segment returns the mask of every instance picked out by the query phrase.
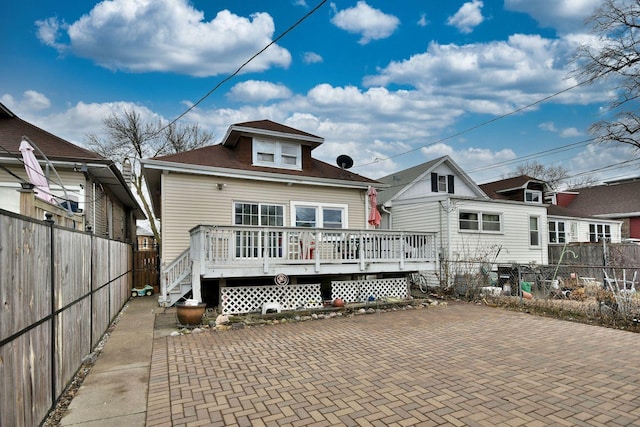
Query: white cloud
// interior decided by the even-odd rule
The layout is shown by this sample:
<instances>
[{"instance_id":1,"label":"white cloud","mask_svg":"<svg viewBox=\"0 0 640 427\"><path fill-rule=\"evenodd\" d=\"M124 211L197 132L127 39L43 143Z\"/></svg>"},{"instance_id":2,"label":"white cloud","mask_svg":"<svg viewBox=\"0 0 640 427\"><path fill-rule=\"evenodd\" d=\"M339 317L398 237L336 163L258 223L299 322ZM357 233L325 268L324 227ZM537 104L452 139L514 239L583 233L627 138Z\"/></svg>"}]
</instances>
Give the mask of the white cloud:
<instances>
[{"instance_id":1,"label":"white cloud","mask_svg":"<svg viewBox=\"0 0 640 427\"><path fill-rule=\"evenodd\" d=\"M237 84L232 87L227 96L235 101L262 102L274 99L291 98L292 93L285 85L272 83L265 81L248 80Z\"/></svg>"},{"instance_id":2,"label":"white cloud","mask_svg":"<svg viewBox=\"0 0 640 427\"><path fill-rule=\"evenodd\" d=\"M123 70L131 72L170 72L203 77L233 72L250 57L272 42L275 27L272 17L266 13L251 14L251 19L238 16L227 10L220 11L212 21L205 21L203 13L193 8L188 0L158 0L150 1L106 0L96 4L91 11L70 25L61 24L54 17L37 22L38 36L42 42L55 48L60 52L91 59L98 65L113 70ZM263 71L274 66L289 67L291 56L287 50L277 45L273 45L247 65L244 71ZM69 40L68 45L58 41L60 30L65 30Z\"/></svg>"},{"instance_id":3,"label":"white cloud","mask_svg":"<svg viewBox=\"0 0 640 427\"><path fill-rule=\"evenodd\" d=\"M554 122L545 122L538 125L539 129L546 131L558 134L561 138L572 138L582 136L585 134L574 127L570 127L561 129L557 128Z\"/></svg>"},{"instance_id":4,"label":"white cloud","mask_svg":"<svg viewBox=\"0 0 640 427\"><path fill-rule=\"evenodd\" d=\"M458 11L454 15L449 17L447 21L448 25L456 27L461 32L467 34L472 32L474 28L481 24L484 20L481 10L483 6L483 2L479 0L473 0L470 2L464 3Z\"/></svg>"},{"instance_id":5,"label":"white cloud","mask_svg":"<svg viewBox=\"0 0 640 427\"><path fill-rule=\"evenodd\" d=\"M422 13L419 20L417 21L417 25L423 27L429 26L430 22L426 17L426 14Z\"/></svg>"},{"instance_id":6,"label":"white cloud","mask_svg":"<svg viewBox=\"0 0 640 427\"><path fill-rule=\"evenodd\" d=\"M360 34L361 37L358 43L362 44L366 44L373 40L383 39L391 36L400 23L399 19L395 16L384 13L378 9L374 9L364 1L359 1L355 7L345 9L337 12L331 21L336 26L351 33Z\"/></svg>"},{"instance_id":7,"label":"white cloud","mask_svg":"<svg viewBox=\"0 0 640 427\"><path fill-rule=\"evenodd\" d=\"M517 108L531 104L575 84L575 80L567 78L569 71L567 64L576 47L576 39L546 39L538 35L514 34L505 41L460 45L431 43L425 53L418 53L403 61L392 61L375 75L366 76L363 81L365 86L410 85L424 96L440 96L449 98L452 105L457 105L469 111L497 114L505 114ZM553 102L582 103L606 100L606 95L601 88L591 86L578 88L554 97Z\"/></svg>"},{"instance_id":8,"label":"white cloud","mask_svg":"<svg viewBox=\"0 0 640 427\"><path fill-rule=\"evenodd\" d=\"M584 22L602 2L601 0L538 0L534 1L528 0L505 0L504 4L507 10L526 13L533 17L541 26L553 28L557 30L561 33L565 33L584 30Z\"/></svg>"},{"instance_id":9,"label":"white cloud","mask_svg":"<svg viewBox=\"0 0 640 427\"><path fill-rule=\"evenodd\" d=\"M314 52L305 52L303 55L303 62L307 64L318 63L319 63L323 62L323 57L318 54Z\"/></svg>"},{"instance_id":10,"label":"white cloud","mask_svg":"<svg viewBox=\"0 0 640 427\"><path fill-rule=\"evenodd\" d=\"M577 128L573 127L569 127L561 130L559 134L562 138L571 138L581 136L585 134L577 129Z\"/></svg>"},{"instance_id":11,"label":"white cloud","mask_svg":"<svg viewBox=\"0 0 640 427\"><path fill-rule=\"evenodd\" d=\"M558 130L553 122L544 122L537 126L540 128L540 129L551 132L557 132Z\"/></svg>"},{"instance_id":12,"label":"white cloud","mask_svg":"<svg viewBox=\"0 0 640 427\"><path fill-rule=\"evenodd\" d=\"M0 98L0 102L15 113L21 115L17 112L28 112L45 110L51 107L51 101L43 94L33 90L27 90L19 100L8 94L3 94Z\"/></svg>"}]
</instances>

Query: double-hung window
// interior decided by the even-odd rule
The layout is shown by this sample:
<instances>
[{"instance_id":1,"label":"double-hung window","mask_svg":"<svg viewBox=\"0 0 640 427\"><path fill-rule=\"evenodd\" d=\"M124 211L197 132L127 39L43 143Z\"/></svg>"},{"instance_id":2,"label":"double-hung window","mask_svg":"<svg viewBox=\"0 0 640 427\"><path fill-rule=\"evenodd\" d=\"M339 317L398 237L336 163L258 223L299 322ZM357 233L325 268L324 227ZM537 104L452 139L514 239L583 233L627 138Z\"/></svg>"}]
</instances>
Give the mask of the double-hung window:
<instances>
[{"instance_id":1,"label":"double-hung window","mask_svg":"<svg viewBox=\"0 0 640 427\"><path fill-rule=\"evenodd\" d=\"M475 231L491 233L502 231L502 215L498 213L467 211L459 211L459 229L462 231Z\"/></svg>"},{"instance_id":2,"label":"double-hung window","mask_svg":"<svg viewBox=\"0 0 640 427\"><path fill-rule=\"evenodd\" d=\"M275 167L279 168L298 169L302 169L301 150L301 145L286 143L280 141L270 140L254 139L253 144L253 164L259 166Z\"/></svg>"},{"instance_id":3,"label":"double-hung window","mask_svg":"<svg viewBox=\"0 0 640 427\"><path fill-rule=\"evenodd\" d=\"M603 240L604 239L611 239L611 232L610 225L606 224L601 224L593 223L589 225L589 241L595 243Z\"/></svg>"},{"instance_id":4,"label":"double-hung window","mask_svg":"<svg viewBox=\"0 0 640 427\"><path fill-rule=\"evenodd\" d=\"M253 258L258 257L263 253L264 248L268 256L282 256L282 232L275 230L269 230L265 232L253 229L246 230L236 231L236 242L235 253L237 257L249 257ZM256 203L236 202L234 205L234 224L246 226L265 226L280 227L284 226L284 206L268 204Z\"/></svg>"},{"instance_id":5,"label":"double-hung window","mask_svg":"<svg viewBox=\"0 0 640 427\"><path fill-rule=\"evenodd\" d=\"M549 243L564 243L568 240L566 240L565 221L548 221L549 233Z\"/></svg>"},{"instance_id":6,"label":"double-hung window","mask_svg":"<svg viewBox=\"0 0 640 427\"><path fill-rule=\"evenodd\" d=\"M435 172L431 174L431 188L432 192L440 192L445 193L454 194L454 182L455 180L454 175L441 175Z\"/></svg>"},{"instance_id":7,"label":"double-hung window","mask_svg":"<svg viewBox=\"0 0 640 427\"><path fill-rule=\"evenodd\" d=\"M540 226L539 217L535 216L530 216L529 219L530 246L540 246Z\"/></svg>"}]
</instances>

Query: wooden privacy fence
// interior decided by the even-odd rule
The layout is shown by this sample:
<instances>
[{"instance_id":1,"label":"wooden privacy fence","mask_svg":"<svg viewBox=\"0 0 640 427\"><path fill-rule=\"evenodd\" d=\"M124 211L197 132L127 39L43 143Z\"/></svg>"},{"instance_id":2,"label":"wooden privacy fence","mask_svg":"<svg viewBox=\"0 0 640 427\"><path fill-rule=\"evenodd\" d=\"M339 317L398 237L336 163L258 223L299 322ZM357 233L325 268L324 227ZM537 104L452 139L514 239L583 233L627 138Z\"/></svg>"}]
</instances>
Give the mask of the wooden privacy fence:
<instances>
[{"instance_id":1,"label":"wooden privacy fence","mask_svg":"<svg viewBox=\"0 0 640 427\"><path fill-rule=\"evenodd\" d=\"M91 352L129 297L132 283L132 245L57 226L51 222L34 220L0 209L0 426L34 426L42 423L82 364L83 358Z\"/></svg>"},{"instance_id":2,"label":"wooden privacy fence","mask_svg":"<svg viewBox=\"0 0 640 427\"><path fill-rule=\"evenodd\" d=\"M640 269L640 245L629 243L619 243L613 244L605 242L599 243L569 243L565 245L550 245L548 251L549 265L562 265L567 267L571 267L575 270L580 267L580 275L588 277L603 278L603 269L611 268L624 269Z\"/></svg>"}]
</instances>

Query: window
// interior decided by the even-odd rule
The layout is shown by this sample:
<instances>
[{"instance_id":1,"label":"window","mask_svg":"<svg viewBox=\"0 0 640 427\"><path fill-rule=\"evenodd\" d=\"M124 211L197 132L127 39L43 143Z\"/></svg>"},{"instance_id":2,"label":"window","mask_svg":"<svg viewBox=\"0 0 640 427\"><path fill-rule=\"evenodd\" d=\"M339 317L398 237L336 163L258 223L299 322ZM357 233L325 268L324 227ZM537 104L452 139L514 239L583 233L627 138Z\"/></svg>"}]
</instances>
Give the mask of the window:
<instances>
[{"instance_id":1,"label":"window","mask_svg":"<svg viewBox=\"0 0 640 427\"><path fill-rule=\"evenodd\" d=\"M260 231L253 229L248 229L235 232L235 251L236 257L249 258L256 258L262 254L266 254L271 257L277 257L282 256L282 240L283 232L279 231L268 231L266 235L262 235ZM234 225L257 226L284 226L284 207L281 205L273 205L257 203L241 203L239 202L234 205Z\"/></svg>"},{"instance_id":2,"label":"window","mask_svg":"<svg viewBox=\"0 0 640 427\"><path fill-rule=\"evenodd\" d=\"M289 144L277 141L273 141L254 139L253 146L253 164L261 166L276 167L294 169L301 169L302 165L301 158L301 146L298 144Z\"/></svg>"},{"instance_id":3,"label":"window","mask_svg":"<svg viewBox=\"0 0 640 427\"><path fill-rule=\"evenodd\" d=\"M502 230L501 225L501 214L495 213L460 211L459 214L459 229L462 231L466 230L470 231L491 232L499 232Z\"/></svg>"},{"instance_id":4,"label":"window","mask_svg":"<svg viewBox=\"0 0 640 427\"><path fill-rule=\"evenodd\" d=\"M548 225L549 227L549 243L565 243L566 241L565 222L561 221L549 221Z\"/></svg>"},{"instance_id":5,"label":"window","mask_svg":"<svg viewBox=\"0 0 640 427\"><path fill-rule=\"evenodd\" d=\"M591 223L593 224L589 224L589 242L598 242L603 240L601 239L611 239L611 234L610 225L606 224L595 224Z\"/></svg>"},{"instance_id":6,"label":"window","mask_svg":"<svg viewBox=\"0 0 640 427\"><path fill-rule=\"evenodd\" d=\"M347 228L346 219L346 206L330 205L315 205L304 203L306 204L292 204L292 212L294 216L291 221L297 227L304 227L333 228L338 229L343 228Z\"/></svg>"},{"instance_id":7,"label":"window","mask_svg":"<svg viewBox=\"0 0 640 427\"><path fill-rule=\"evenodd\" d=\"M529 220L530 246L539 246L540 244L539 218L531 216Z\"/></svg>"},{"instance_id":8,"label":"window","mask_svg":"<svg viewBox=\"0 0 640 427\"><path fill-rule=\"evenodd\" d=\"M533 203L537 203L541 204L542 202L542 192L537 190L525 190L525 202Z\"/></svg>"},{"instance_id":9,"label":"window","mask_svg":"<svg viewBox=\"0 0 640 427\"><path fill-rule=\"evenodd\" d=\"M440 175L436 173L431 173L431 184L432 192L440 192L452 194L454 193L454 175Z\"/></svg>"},{"instance_id":10,"label":"window","mask_svg":"<svg viewBox=\"0 0 640 427\"><path fill-rule=\"evenodd\" d=\"M284 207L281 205L272 205L256 203L235 203L235 212L234 225L241 225L274 226L284 226Z\"/></svg>"}]
</instances>

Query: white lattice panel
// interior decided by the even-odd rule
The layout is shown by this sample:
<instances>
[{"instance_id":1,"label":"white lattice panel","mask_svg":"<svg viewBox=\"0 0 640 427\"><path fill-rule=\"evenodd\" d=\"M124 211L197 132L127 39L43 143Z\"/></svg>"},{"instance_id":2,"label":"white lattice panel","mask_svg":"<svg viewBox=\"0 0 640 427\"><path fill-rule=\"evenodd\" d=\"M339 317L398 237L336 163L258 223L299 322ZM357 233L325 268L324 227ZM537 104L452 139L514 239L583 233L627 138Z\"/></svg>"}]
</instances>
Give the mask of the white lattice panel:
<instances>
[{"instance_id":1,"label":"white lattice panel","mask_svg":"<svg viewBox=\"0 0 640 427\"><path fill-rule=\"evenodd\" d=\"M332 299L340 298L347 302L366 302L371 295L377 299L384 297L408 298L408 286L406 278L392 278L388 279L377 279L365 280L343 281L331 281Z\"/></svg>"},{"instance_id":2,"label":"white lattice panel","mask_svg":"<svg viewBox=\"0 0 640 427\"><path fill-rule=\"evenodd\" d=\"M221 306L223 314L241 314L255 312L261 312L263 304L269 302L277 302L281 304L284 310L292 310L300 307L311 308L318 308L322 307L322 299L321 295L320 284L301 284L303 285L259 286L233 287L225 287L221 288Z\"/></svg>"}]
</instances>

